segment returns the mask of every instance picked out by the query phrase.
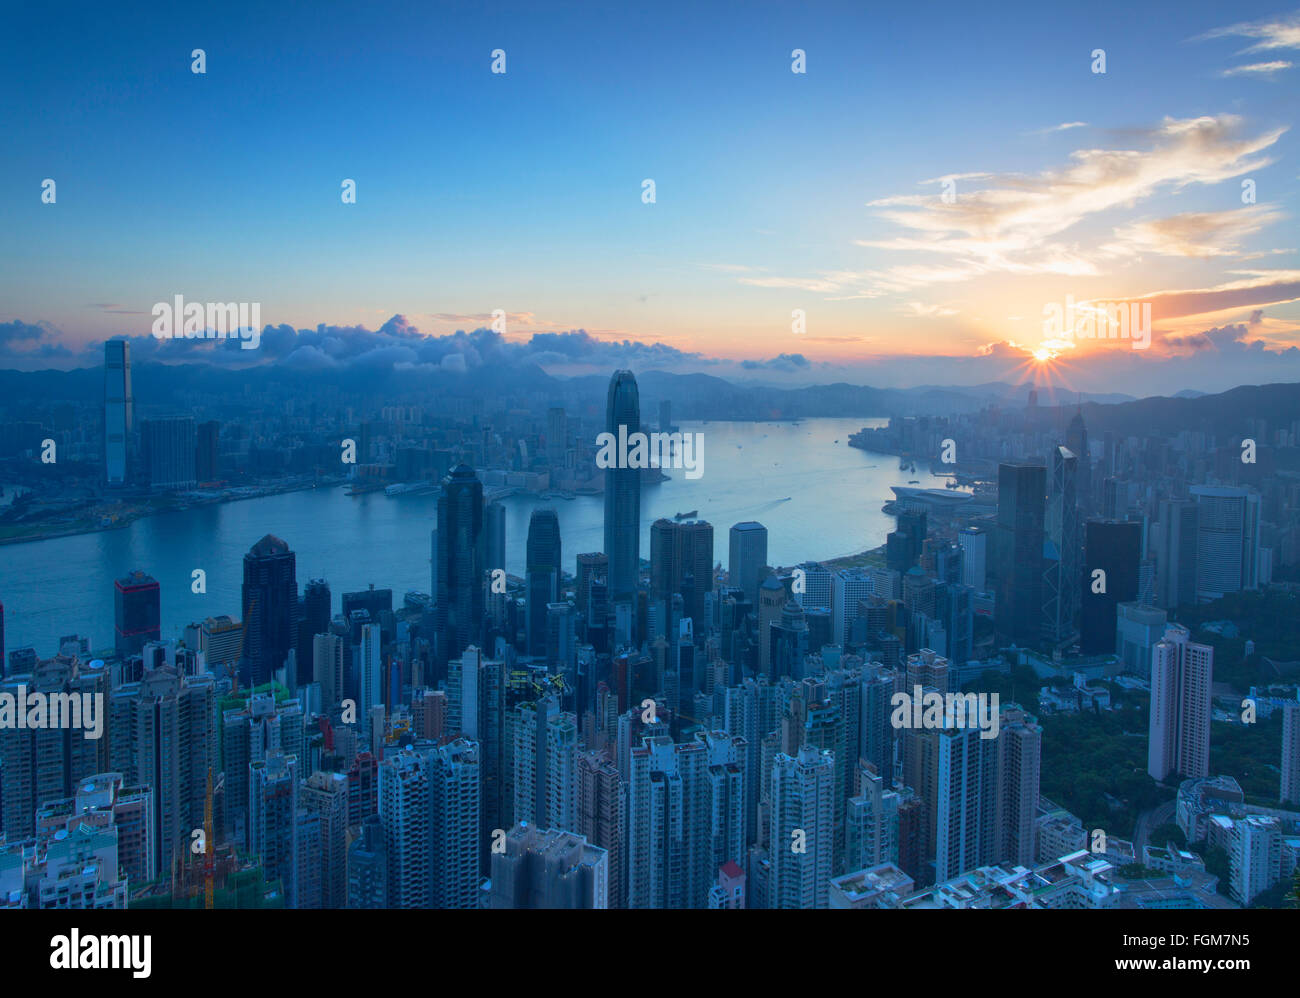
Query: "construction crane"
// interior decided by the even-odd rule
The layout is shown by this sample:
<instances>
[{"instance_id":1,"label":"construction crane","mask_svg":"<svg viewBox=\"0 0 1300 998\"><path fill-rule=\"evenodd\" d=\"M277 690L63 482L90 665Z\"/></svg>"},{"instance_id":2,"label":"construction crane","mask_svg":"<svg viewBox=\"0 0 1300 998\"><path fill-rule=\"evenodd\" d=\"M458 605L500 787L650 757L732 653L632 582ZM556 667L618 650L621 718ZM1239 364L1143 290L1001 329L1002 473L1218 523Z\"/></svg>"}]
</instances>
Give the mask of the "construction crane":
<instances>
[{"instance_id":1,"label":"construction crane","mask_svg":"<svg viewBox=\"0 0 1300 998\"><path fill-rule=\"evenodd\" d=\"M205 799L204 822L205 850L204 867L205 909L213 909L214 865L213 821L212 816L214 791L224 788L224 772L214 788L212 770L209 766Z\"/></svg>"},{"instance_id":2,"label":"construction crane","mask_svg":"<svg viewBox=\"0 0 1300 998\"><path fill-rule=\"evenodd\" d=\"M213 831L212 821L213 783L212 768L208 768L204 816L205 854L204 864L205 900L205 909L213 909Z\"/></svg>"}]
</instances>

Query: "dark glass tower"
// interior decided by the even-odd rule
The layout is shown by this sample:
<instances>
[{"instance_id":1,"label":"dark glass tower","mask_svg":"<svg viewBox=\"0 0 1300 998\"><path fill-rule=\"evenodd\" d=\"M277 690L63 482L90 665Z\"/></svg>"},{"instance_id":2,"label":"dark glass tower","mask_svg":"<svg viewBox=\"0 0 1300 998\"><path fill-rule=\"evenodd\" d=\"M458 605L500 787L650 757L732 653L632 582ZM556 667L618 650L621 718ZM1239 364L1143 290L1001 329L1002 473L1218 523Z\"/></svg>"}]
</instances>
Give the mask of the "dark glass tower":
<instances>
[{"instance_id":1,"label":"dark glass tower","mask_svg":"<svg viewBox=\"0 0 1300 998\"><path fill-rule=\"evenodd\" d=\"M501 502L492 501L487 503L484 510L483 547L484 552L483 565L485 572L505 568L506 546L506 510Z\"/></svg>"},{"instance_id":2,"label":"dark glass tower","mask_svg":"<svg viewBox=\"0 0 1300 998\"><path fill-rule=\"evenodd\" d=\"M639 569L640 491L640 470L635 468L610 467L605 473L604 547L609 559L610 604L633 603L637 589ZM605 429L619 441L640 432L639 397L635 377L631 371L619 370L612 375L608 390Z\"/></svg>"},{"instance_id":3,"label":"dark glass tower","mask_svg":"<svg viewBox=\"0 0 1300 998\"><path fill-rule=\"evenodd\" d=\"M758 589L761 582L760 573L767 563L768 532L762 524L755 521L746 521L732 525L729 532L729 552L728 569L730 586L744 590L745 597L752 606L757 606Z\"/></svg>"},{"instance_id":4,"label":"dark glass tower","mask_svg":"<svg viewBox=\"0 0 1300 998\"><path fill-rule=\"evenodd\" d=\"M1115 651L1118 604L1137 599L1139 564L1141 559L1142 523L1134 521L1091 520L1086 523L1086 543L1085 564L1081 582L1082 587L1080 649L1084 655L1109 654ZM1093 573L1099 569L1104 571L1105 592L1095 592Z\"/></svg>"},{"instance_id":5,"label":"dark glass tower","mask_svg":"<svg viewBox=\"0 0 1300 998\"><path fill-rule=\"evenodd\" d=\"M267 683L284 664L298 639L298 621L299 603L296 579L296 558L285 541L268 534L255 544L245 556L242 600L244 627L244 645L240 679L247 688Z\"/></svg>"},{"instance_id":6,"label":"dark glass tower","mask_svg":"<svg viewBox=\"0 0 1300 998\"><path fill-rule=\"evenodd\" d=\"M328 581L315 579L309 581L305 587L300 609L297 651L297 675L299 685L306 685L312 681L314 674L314 636L329 631L332 597Z\"/></svg>"},{"instance_id":7,"label":"dark glass tower","mask_svg":"<svg viewBox=\"0 0 1300 998\"><path fill-rule=\"evenodd\" d=\"M554 509L539 509L533 511L530 517L526 548L526 645L528 654L538 656L547 655L547 606L560 600L561 542L558 518Z\"/></svg>"},{"instance_id":8,"label":"dark glass tower","mask_svg":"<svg viewBox=\"0 0 1300 998\"><path fill-rule=\"evenodd\" d=\"M1003 646L1037 647L1040 642L1043 607L1043 558L1045 534L1046 470L1042 465L1000 464L999 469L999 486L996 531L996 585L995 632L998 643Z\"/></svg>"},{"instance_id":9,"label":"dark glass tower","mask_svg":"<svg viewBox=\"0 0 1300 998\"><path fill-rule=\"evenodd\" d=\"M139 654L146 642L158 641L160 637L160 590L158 582L142 571L134 571L125 577L115 581L115 653L122 658Z\"/></svg>"},{"instance_id":10,"label":"dark glass tower","mask_svg":"<svg viewBox=\"0 0 1300 998\"><path fill-rule=\"evenodd\" d=\"M436 600L436 658L441 678L445 673L448 660L461 655L467 646L478 641L484 614L484 568L482 564L483 494L482 484L468 465L460 464L444 480L438 502L438 520L435 563L433 575Z\"/></svg>"}]
</instances>

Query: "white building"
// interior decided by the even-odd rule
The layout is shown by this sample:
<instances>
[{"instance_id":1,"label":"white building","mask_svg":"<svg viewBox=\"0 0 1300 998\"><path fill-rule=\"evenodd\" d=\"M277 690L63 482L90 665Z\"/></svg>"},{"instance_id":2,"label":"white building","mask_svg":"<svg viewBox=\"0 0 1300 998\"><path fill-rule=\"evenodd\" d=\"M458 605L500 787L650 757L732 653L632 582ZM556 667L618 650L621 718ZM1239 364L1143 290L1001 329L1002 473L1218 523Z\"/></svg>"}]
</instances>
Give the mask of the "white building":
<instances>
[{"instance_id":1,"label":"white building","mask_svg":"<svg viewBox=\"0 0 1300 998\"><path fill-rule=\"evenodd\" d=\"M1274 817L1252 815L1234 822L1230 848L1230 891L1235 900L1247 907L1257 895L1275 884L1281 876L1281 859L1282 833L1279 820Z\"/></svg>"},{"instance_id":2,"label":"white building","mask_svg":"<svg viewBox=\"0 0 1300 998\"><path fill-rule=\"evenodd\" d=\"M773 764L771 774L770 856L771 862L771 908L828 908L834 836L834 762L832 753L804 744L795 757L779 753Z\"/></svg>"},{"instance_id":3,"label":"white building","mask_svg":"<svg viewBox=\"0 0 1300 998\"><path fill-rule=\"evenodd\" d=\"M1167 626L1164 637L1153 649L1149 730L1149 752L1148 773L1159 782L1174 772L1189 778L1201 778L1209 776L1209 748L1211 717L1211 686L1213 670L1213 648L1192 642L1187 628L1176 624Z\"/></svg>"}]
</instances>

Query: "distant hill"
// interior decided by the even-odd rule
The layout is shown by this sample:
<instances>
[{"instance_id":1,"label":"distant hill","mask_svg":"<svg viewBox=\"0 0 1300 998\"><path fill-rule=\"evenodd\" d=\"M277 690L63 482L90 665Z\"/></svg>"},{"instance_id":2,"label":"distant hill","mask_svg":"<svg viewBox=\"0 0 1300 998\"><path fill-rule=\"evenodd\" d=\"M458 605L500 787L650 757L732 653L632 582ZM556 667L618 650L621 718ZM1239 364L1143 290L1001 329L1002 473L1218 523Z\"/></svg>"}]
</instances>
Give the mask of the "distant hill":
<instances>
[{"instance_id":1,"label":"distant hill","mask_svg":"<svg viewBox=\"0 0 1300 998\"><path fill-rule=\"evenodd\" d=\"M168 365L133 364L133 393L140 407L188 407L196 403L226 402L236 407L249 392L286 391L352 401L376 400L416 402L432 396L471 399L493 397L517 406L564 405L574 413L597 419L604 410L608 374L559 379L532 365L486 365L459 372L426 367L300 370L276 364L235 370L202 364ZM773 420L820 417L884 417L892 415L944 415L977 411L985 406L1020 407L1027 399L1027 386L992 383L976 386L920 386L903 390L840 383L798 388L739 385L708 374L680 374L651 370L637 372L644 420L654 424L660 400L670 400L673 420ZM1263 419L1273 428L1300 421L1300 383L1240 387L1213 396L1187 389L1174 397L1129 398L1121 395L1085 395L1081 409L1091 434L1148 430L1171 433L1184 429L1232 435L1249 434L1253 420ZM13 414L33 404L103 398L102 368L32 371L0 370L0 398ZM1077 406L1074 398L1050 400L1040 388L1039 409L1044 418L1067 421Z\"/></svg>"}]
</instances>

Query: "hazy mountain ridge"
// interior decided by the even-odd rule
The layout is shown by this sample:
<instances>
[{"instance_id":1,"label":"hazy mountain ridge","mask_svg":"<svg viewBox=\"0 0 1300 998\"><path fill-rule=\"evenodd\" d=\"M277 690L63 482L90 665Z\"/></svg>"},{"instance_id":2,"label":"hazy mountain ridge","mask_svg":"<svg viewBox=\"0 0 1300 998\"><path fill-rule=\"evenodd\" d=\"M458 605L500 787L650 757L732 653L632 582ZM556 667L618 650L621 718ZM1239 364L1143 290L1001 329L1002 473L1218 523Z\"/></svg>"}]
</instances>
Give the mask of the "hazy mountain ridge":
<instances>
[{"instance_id":1,"label":"hazy mountain ridge","mask_svg":"<svg viewBox=\"0 0 1300 998\"><path fill-rule=\"evenodd\" d=\"M251 392L288 389L346 399L380 399L418 404L422 397L482 398L487 397L560 405L591 417L603 413L608 375L556 378L535 365L490 365L465 371L444 371L426 368L378 368L359 378L356 369L301 371L277 366L232 370L204 364L168 365L145 363L132 366L133 391L138 406L190 408L196 401L240 403ZM976 411L990 405L1019 409L1027 399L1027 386L994 382L975 386L920 386L903 390L837 383L792 389L742 386L714 376L650 370L637 373L644 421L657 426L659 400L670 400L673 420L775 420L822 417L883 417L893 415L949 415ZM1136 428L1174 433L1180 429L1246 435L1260 418L1275 428L1300 419L1300 383L1241 386L1213 396L1187 389L1174 397L1131 399L1124 395L1085 395L1081 410L1091 432L1126 433ZM102 398L103 368L30 371L0 370L0 395L9 405L12 418L21 418L13 409L33 404ZM1046 404L1045 389L1039 389L1039 411L1048 419L1053 412L1067 420L1078 403L1058 396L1056 405Z\"/></svg>"}]
</instances>

